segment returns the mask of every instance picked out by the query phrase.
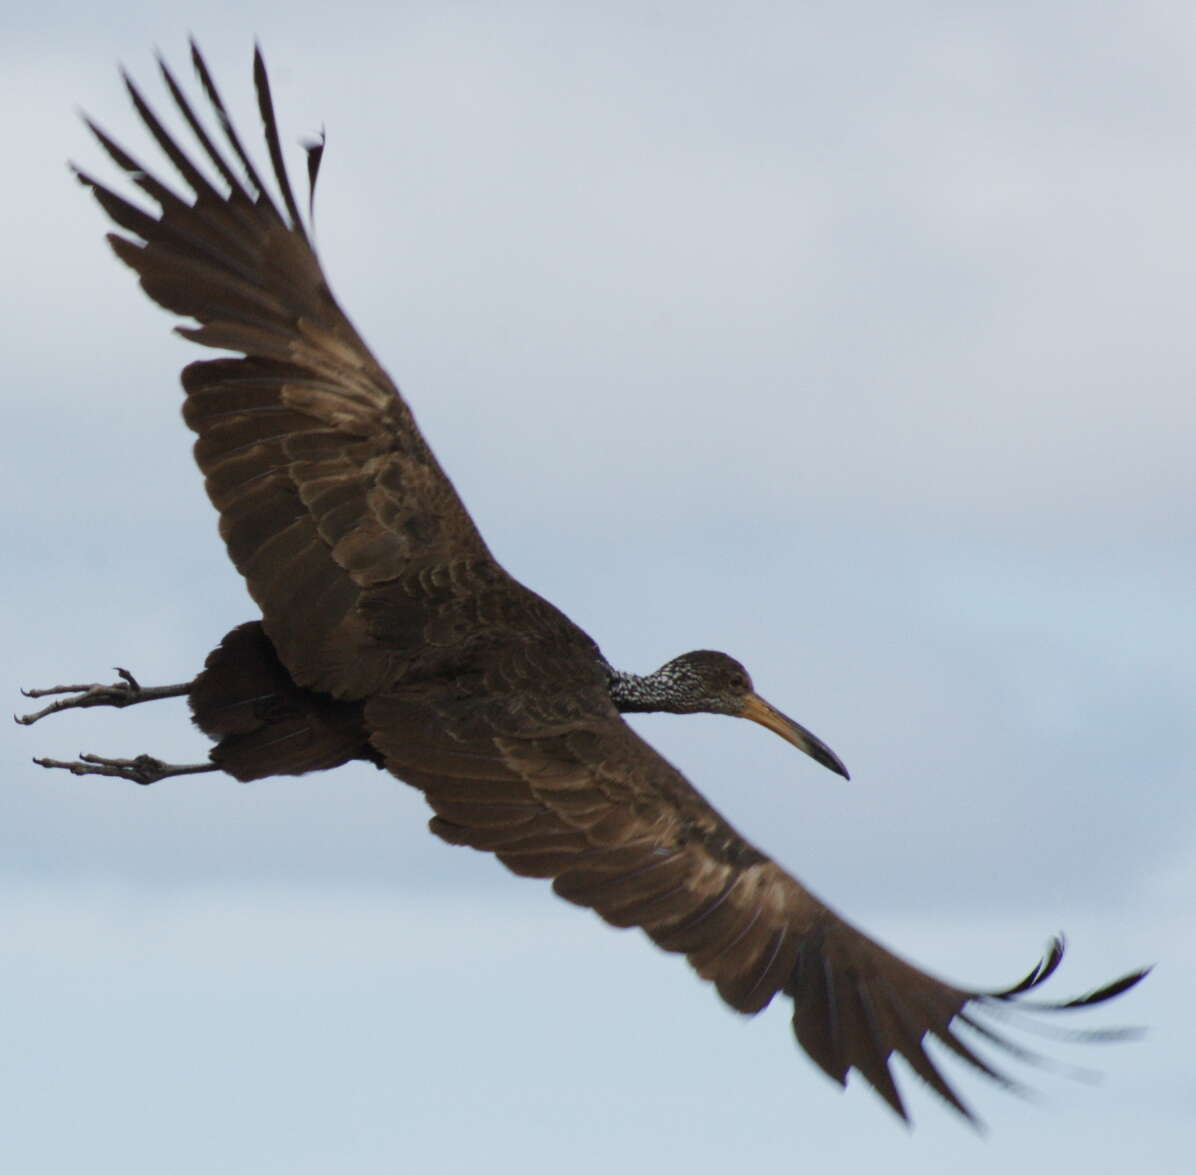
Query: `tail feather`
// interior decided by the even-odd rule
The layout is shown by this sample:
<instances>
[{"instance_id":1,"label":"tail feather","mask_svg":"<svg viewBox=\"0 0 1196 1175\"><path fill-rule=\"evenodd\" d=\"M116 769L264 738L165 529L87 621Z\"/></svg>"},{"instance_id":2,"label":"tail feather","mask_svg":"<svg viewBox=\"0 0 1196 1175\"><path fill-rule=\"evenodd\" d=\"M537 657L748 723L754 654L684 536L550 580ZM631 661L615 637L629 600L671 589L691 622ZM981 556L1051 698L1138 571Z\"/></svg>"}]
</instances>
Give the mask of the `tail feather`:
<instances>
[{"instance_id":1,"label":"tail feather","mask_svg":"<svg viewBox=\"0 0 1196 1175\"><path fill-rule=\"evenodd\" d=\"M194 724L218 742L210 757L223 770L244 782L274 775L295 775L335 767L354 759L365 759L381 766L380 758L368 743L360 705L340 701L295 685L258 621L233 629L208 657L189 694Z\"/></svg>"}]
</instances>

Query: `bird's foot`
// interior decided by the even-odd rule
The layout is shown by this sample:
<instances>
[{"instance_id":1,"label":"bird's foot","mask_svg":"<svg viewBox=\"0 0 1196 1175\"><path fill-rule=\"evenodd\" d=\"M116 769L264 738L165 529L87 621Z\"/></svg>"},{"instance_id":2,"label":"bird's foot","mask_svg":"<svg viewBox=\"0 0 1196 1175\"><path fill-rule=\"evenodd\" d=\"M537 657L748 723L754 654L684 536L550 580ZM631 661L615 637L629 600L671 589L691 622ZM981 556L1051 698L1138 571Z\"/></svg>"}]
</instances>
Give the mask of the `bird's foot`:
<instances>
[{"instance_id":1,"label":"bird's foot","mask_svg":"<svg viewBox=\"0 0 1196 1175\"><path fill-rule=\"evenodd\" d=\"M42 689L21 690L24 696L35 699L56 695L72 695L58 698L38 711L23 715L14 715L14 720L23 725L31 725L44 717L70 709L81 709L99 706L112 706L118 708L167 697L185 696L189 691L191 683L157 687L142 687L128 670L117 666L116 670L121 680L108 684L61 685Z\"/></svg>"},{"instance_id":2,"label":"bird's foot","mask_svg":"<svg viewBox=\"0 0 1196 1175\"><path fill-rule=\"evenodd\" d=\"M61 761L45 758L34 758L34 762L43 767L63 769L74 775L101 775L126 779L141 785L148 785L169 777L220 770L213 762L187 765L171 765L147 754L143 754L131 759L113 759L82 752L76 761Z\"/></svg>"}]
</instances>

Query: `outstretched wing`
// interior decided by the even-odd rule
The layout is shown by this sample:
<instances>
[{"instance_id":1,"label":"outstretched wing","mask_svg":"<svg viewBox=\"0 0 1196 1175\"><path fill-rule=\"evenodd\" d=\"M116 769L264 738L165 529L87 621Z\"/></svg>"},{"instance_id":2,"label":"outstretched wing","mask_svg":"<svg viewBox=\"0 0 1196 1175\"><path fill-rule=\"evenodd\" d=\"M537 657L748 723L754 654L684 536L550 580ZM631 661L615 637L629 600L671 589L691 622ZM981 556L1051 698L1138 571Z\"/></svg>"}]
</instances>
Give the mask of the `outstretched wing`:
<instances>
[{"instance_id":1,"label":"outstretched wing","mask_svg":"<svg viewBox=\"0 0 1196 1175\"><path fill-rule=\"evenodd\" d=\"M613 926L642 928L659 947L686 955L692 967L738 1012L758 1013L780 992L793 1000L793 1029L800 1044L828 1075L843 1085L851 1069L859 1072L903 1119L907 1114L888 1061L897 1054L964 1117L975 1119L923 1047L934 1038L953 1055L1007 1087L1018 1088L969 1043L968 1033L1028 1061L1037 1058L986 1023L985 1013L1034 989L1052 973L1063 955L1060 941L1021 985L987 994L950 985L907 963L852 926L734 830L673 767L633 732L595 688L584 717L577 694L570 690L571 715L553 702L551 665L530 662L544 688L533 689L530 671L520 684L518 701L492 693L482 702L437 685L374 699L366 704L366 720L390 770L423 790L436 813L431 829L447 841L493 852L517 874L552 879L557 894L594 910ZM1108 1000L1142 978L1139 972L1069 1004L1039 1007L1079 1006ZM1118 1033L1090 1033L1095 1040Z\"/></svg>"},{"instance_id":2,"label":"outstretched wing","mask_svg":"<svg viewBox=\"0 0 1196 1175\"><path fill-rule=\"evenodd\" d=\"M185 420L198 435L195 450L228 550L264 614L264 627L297 683L345 698L361 698L399 676L395 652L379 648L369 624L369 596L383 583L416 608L428 577L446 579L454 566L460 579L500 575L467 513L415 424L409 408L338 306L315 256L284 166L268 81L260 51L255 53L254 78L280 208L240 141L203 59L192 43L192 59L226 145L219 148L164 63L160 66L168 89L214 175L210 176L177 144L128 77L125 83L142 121L185 183L191 196L180 197L93 124L88 124L109 156L158 207L156 214L145 211L76 168L105 210L131 236L109 234L113 250L138 273L144 290L163 307L196 320L199 326L177 328L187 339L243 355L193 363L183 373Z\"/></svg>"}]
</instances>

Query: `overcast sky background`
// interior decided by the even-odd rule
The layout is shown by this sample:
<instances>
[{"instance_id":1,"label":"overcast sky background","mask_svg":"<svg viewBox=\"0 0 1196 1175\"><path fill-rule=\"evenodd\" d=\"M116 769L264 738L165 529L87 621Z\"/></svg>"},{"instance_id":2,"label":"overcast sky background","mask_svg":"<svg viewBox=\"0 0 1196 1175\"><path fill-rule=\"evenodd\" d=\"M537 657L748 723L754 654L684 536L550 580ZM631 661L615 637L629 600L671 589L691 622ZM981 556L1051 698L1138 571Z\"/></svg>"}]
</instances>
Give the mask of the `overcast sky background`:
<instances>
[{"instance_id":1,"label":"overcast sky background","mask_svg":"<svg viewBox=\"0 0 1196 1175\"><path fill-rule=\"evenodd\" d=\"M1011 983L1060 927L1073 948L1053 991L1069 996L1152 960L1159 969L1136 993L1083 1023L1151 1025L1143 1042L1083 1050L1040 1041L1045 1050L1105 1071L1097 1087L1031 1073L1043 1103L1029 1106L963 1074L957 1082L993 1129L982 1142L908 1078L917 1129L908 1135L864 1086L838 1091L794 1048L781 1002L753 1022L732 1015L679 961L426 832L420 796L372 768L247 786L207 775L149 787L44 773L28 757L149 753L184 762L205 754L180 702L64 716L4 734L0 878L0 1162L21 1173L587 1172L809 1168L885 1172L1188 1171L1196 1112L1191 985L1195 957L1196 337L1196 20L1190 3L531 4L207 4L166 18L160 4L60 2L0 15L0 91L7 111L3 219L5 678L18 711L17 686L109 679L119 663L150 684L184 680L252 605L224 556L179 417L178 367L197 356L102 245L103 215L67 175L66 157L112 175L75 116L82 107L144 159L158 161L119 87L118 58L156 95L155 44L189 81L184 35L195 32L248 139L258 135L249 77L253 35L263 40L287 145L326 126L329 142L317 207L320 252L340 300L398 381L500 560L589 629L617 665L643 671L690 647L724 648L746 661L763 693L826 739L853 770L846 785L757 728L710 717L635 721L737 825L846 915L919 963L964 984Z\"/></svg>"}]
</instances>

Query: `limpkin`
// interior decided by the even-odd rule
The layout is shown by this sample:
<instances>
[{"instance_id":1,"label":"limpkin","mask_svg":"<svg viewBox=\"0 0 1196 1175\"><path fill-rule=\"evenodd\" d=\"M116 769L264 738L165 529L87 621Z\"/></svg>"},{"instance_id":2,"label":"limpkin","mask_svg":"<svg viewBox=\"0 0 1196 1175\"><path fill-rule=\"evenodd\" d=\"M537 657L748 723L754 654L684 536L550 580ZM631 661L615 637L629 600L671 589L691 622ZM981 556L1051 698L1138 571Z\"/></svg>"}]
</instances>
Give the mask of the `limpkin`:
<instances>
[{"instance_id":1,"label":"limpkin","mask_svg":"<svg viewBox=\"0 0 1196 1175\"><path fill-rule=\"evenodd\" d=\"M28 691L57 698L23 723L72 708L127 705L186 695L196 725L216 742L206 762L176 767L150 757L35 761L81 774L113 775L146 784L175 775L220 770L242 781L328 769L355 759L372 762L422 791L434 812L430 829L449 843L490 851L518 875L552 879L554 891L620 927L638 927L666 951L682 953L733 1009L751 1015L782 993L792 1000L795 1038L818 1065L840 1085L857 1070L903 1119L907 1112L888 1063L896 1053L958 1112L973 1116L923 1048L926 1037L1003 1085L1014 1084L975 1050L960 1026L1024 1059L1027 1051L990 1027L984 1013L1019 1000L1053 973L1063 955L1060 939L1022 982L998 991L967 990L930 977L855 929L733 829L678 772L623 722L622 712L709 712L747 717L773 730L834 772L848 774L830 748L756 695L746 669L723 652L691 651L643 677L612 669L595 642L552 605L514 579L495 560L420 432L404 399L342 312L329 289L287 175L264 62L255 51L254 81L274 183L273 195L244 147L195 43L191 59L220 131L210 134L164 62L159 62L168 92L215 176L207 175L167 130L128 77L124 80L140 118L191 193L181 197L88 120L101 148L157 208L148 212L76 167L76 174L122 231L107 238L156 303L199 324L176 328L188 340L236 355L193 362L183 370L184 414L227 549L262 614L228 633L192 682L145 689L126 671L118 683ZM1146 973L1137 971L1074 1001L1030 1005L1048 1009L1093 1006L1126 991ZM322 146L308 146L309 182L313 192Z\"/></svg>"}]
</instances>

